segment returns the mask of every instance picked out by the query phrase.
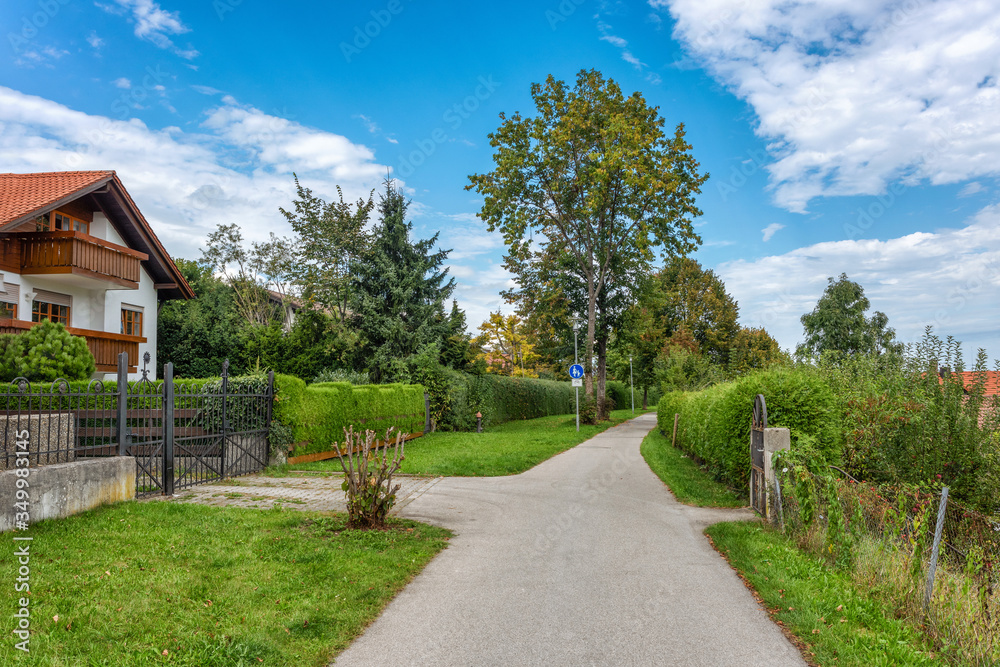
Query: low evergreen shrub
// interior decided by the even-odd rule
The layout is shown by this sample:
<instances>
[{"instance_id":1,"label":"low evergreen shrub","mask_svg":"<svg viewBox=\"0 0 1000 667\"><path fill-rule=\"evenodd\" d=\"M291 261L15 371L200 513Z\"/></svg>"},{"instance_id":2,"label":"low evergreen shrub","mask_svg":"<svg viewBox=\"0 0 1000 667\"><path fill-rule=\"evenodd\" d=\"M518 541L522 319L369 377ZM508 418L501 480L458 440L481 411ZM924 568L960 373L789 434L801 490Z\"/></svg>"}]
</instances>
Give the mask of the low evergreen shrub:
<instances>
[{"instance_id":1,"label":"low evergreen shrub","mask_svg":"<svg viewBox=\"0 0 1000 667\"><path fill-rule=\"evenodd\" d=\"M96 369L94 359L84 338L71 335L62 324L46 320L21 334L0 334L0 380L9 382L19 377L32 381L52 382L57 379L74 380L85 380L91 377Z\"/></svg>"}]
</instances>

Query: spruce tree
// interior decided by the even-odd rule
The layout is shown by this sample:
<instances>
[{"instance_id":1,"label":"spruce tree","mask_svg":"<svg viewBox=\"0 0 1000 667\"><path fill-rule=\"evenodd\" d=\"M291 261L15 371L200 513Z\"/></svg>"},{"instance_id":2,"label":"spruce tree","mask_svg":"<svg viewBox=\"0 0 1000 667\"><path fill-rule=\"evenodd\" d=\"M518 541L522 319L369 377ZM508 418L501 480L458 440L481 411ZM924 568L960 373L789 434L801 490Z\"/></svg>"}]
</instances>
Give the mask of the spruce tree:
<instances>
[{"instance_id":1,"label":"spruce tree","mask_svg":"<svg viewBox=\"0 0 1000 667\"><path fill-rule=\"evenodd\" d=\"M412 223L405 221L409 204L392 180L387 179L378 206L380 221L376 227L371 245L363 257L352 262L351 298L354 324L360 335L362 363L375 383L393 381L394 362L403 360L430 343L441 343L450 333L443 305L454 290L454 280L448 277L448 270L440 268L450 251L434 250L439 234L428 239L411 242Z\"/></svg>"}]
</instances>

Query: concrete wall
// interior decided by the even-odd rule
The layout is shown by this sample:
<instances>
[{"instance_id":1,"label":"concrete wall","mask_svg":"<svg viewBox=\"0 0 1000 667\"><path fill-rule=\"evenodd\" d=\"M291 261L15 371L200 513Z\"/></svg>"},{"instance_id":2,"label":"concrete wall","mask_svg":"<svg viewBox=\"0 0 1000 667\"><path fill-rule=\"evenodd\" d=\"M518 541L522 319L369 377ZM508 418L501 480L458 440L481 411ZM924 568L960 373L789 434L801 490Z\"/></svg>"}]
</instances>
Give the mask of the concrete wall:
<instances>
[{"instance_id":1,"label":"concrete wall","mask_svg":"<svg viewBox=\"0 0 1000 667\"><path fill-rule=\"evenodd\" d=\"M111 457L83 460L24 469L29 471L27 477L18 477L16 470L0 471L0 495L10 506L0 512L0 532L12 530L15 526L16 518L14 504L16 496L18 479L27 479L29 496L27 509L28 523L35 523L47 519L67 517L102 505L135 498L136 460L132 457Z\"/></svg>"}]
</instances>

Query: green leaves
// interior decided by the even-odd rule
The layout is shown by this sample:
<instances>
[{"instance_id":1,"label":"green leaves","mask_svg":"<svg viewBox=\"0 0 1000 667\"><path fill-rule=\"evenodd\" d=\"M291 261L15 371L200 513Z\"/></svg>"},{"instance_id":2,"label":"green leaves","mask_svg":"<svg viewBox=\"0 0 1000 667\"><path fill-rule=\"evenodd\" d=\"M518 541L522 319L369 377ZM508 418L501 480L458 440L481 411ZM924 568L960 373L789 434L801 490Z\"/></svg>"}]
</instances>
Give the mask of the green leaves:
<instances>
[{"instance_id":1,"label":"green leaves","mask_svg":"<svg viewBox=\"0 0 1000 667\"><path fill-rule=\"evenodd\" d=\"M7 382L21 376L30 381L79 380L88 380L96 370L95 362L84 338L70 335L62 324L46 320L22 334L0 334L0 378Z\"/></svg>"}]
</instances>

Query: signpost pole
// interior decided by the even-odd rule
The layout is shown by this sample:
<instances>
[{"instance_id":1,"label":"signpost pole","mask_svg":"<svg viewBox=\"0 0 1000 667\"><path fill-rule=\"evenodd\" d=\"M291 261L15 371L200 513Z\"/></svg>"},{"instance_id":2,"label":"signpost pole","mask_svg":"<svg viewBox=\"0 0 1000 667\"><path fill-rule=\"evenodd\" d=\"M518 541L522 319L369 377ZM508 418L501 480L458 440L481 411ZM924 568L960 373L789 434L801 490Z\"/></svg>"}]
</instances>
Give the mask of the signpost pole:
<instances>
[{"instance_id":1,"label":"signpost pole","mask_svg":"<svg viewBox=\"0 0 1000 667\"><path fill-rule=\"evenodd\" d=\"M574 320L573 326L574 334L574 365L578 364L578 346L577 337L579 325L579 321ZM576 403L576 430L578 433L580 429L579 422L579 387L575 387Z\"/></svg>"},{"instance_id":2,"label":"signpost pole","mask_svg":"<svg viewBox=\"0 0 1000 667\"><path fill-rule=\"evenodd\" d=\"M630 355L630 378L631 396L632 410L633 416L635 411L634 406L634 383L632 365L632 358Z\"/></svg>"}]
</instances>

